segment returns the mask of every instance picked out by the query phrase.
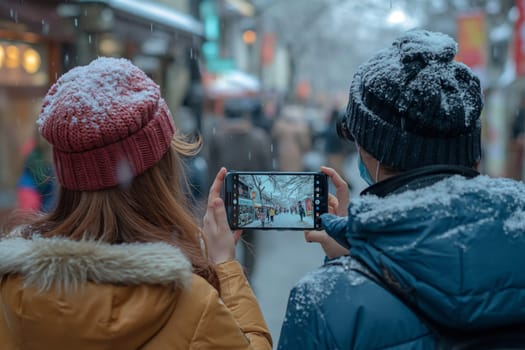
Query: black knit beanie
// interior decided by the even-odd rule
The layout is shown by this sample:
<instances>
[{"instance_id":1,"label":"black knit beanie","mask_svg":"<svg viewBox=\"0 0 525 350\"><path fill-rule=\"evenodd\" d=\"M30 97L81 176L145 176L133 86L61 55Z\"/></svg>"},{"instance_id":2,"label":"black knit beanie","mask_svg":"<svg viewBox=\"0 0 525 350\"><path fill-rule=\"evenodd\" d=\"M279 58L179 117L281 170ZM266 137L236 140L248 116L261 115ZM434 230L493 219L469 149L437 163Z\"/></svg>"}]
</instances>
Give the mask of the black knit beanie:
<instances>
[{"instance_id":1,"label":"black knit beanie","mask_svg":"<svg viewBox=\"0 0 525 350\"><path fill-rule=\"evenodd\" d=\"M453 60L457 52L457 43L445 34L423 30L412 30L405 33L395 40L390 48L381 51L359 67L353 78L347 110L342 123L349 138L385 165L400 170L407 170L426 165L441 164L473 166L481 158L481 123L480 116L483 106L482 94L479 80L466 65Z\"/></svg>"}]
</instances>

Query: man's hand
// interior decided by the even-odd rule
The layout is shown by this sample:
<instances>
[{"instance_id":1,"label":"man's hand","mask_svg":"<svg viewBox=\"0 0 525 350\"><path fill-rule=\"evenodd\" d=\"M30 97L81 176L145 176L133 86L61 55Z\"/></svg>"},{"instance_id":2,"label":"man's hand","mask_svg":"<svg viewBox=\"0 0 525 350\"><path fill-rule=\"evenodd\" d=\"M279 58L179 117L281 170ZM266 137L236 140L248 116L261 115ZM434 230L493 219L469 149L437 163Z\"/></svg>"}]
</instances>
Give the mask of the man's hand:
<instances>
[{"instance_id":1,"label":"man's hand","mask_svg":"<svg viewBox=\"0 0 525 350\"><path fill-rule=\"evenodd\" d=\"M342 178L334 169L326 167L321 167L321 171L327 175L333 182L336 188L336 197L329 193L328 204L328 209L329 213L341 216L346 216L346 214L350 199L350 194L347 183ZM304 231L305 239L308 242L315 242L320 243L327 257L330 259L349 254L348 249L340 245L323 230L321 231L312 231Z\"/></svg>"}]
</instances>

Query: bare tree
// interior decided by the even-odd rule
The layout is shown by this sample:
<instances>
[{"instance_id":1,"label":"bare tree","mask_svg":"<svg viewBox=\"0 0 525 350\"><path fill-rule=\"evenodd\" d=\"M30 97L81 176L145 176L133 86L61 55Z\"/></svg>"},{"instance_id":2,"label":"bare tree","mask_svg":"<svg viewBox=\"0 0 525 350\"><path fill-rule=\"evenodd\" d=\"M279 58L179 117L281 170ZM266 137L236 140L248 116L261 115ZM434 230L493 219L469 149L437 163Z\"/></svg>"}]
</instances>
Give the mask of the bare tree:
<instances>
[{"instance_id":1,"label":"bare tree","mask_svg":"<svg viewBox=\"0 0 525 350\"><path fill-rule=\"evenodd\" d=\"M263 196L263 192L266 187L264 186L263 185L262 177L254 175L251 175L252 182L254 186L257 190L259 194L259 197L261 201L261 205L263 205L266 203L263 203L264 198Z\"/></svg>"},{"instance_id":2,"label":"bare tree","mask_svg":"<svg viewBox=\"0 0 525 350\"><path fill-rule=\"evenodd\" d=\"M401 32L411 28L418 27L445 32L451 36L455 36L456 15L475 9L484 9L498 5L504 8L509 0L354 0L252 0L259 9L259 19L263 22L262 29L276 32L288 48L291 56L291 65L294 83L301 79L310 81L315 90L327 92L346 90L354 72L358 65L379 49L391 43ZM395 10L402 12L406 17L394 22L390 17Z\"/></svg>"}]
</instances>

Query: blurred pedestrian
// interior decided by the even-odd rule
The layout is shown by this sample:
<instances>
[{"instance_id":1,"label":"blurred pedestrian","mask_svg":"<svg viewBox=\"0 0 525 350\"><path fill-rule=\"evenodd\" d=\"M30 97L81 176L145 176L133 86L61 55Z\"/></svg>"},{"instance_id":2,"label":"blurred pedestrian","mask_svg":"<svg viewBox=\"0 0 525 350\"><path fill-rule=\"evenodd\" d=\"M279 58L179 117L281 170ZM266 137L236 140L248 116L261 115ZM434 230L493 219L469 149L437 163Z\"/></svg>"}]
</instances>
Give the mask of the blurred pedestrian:
<instances>
[{"instance_id":1,"label":"blurred pedestrian","mask_svg":"<svg viewBox=\"0 0 525 350\"><path fill-rule=\"evenodd\" d=\"M278 119L274 124L272 131L272 136L276 143L276 147L278 151L278 162L280 171L286 171L295 172L304 170L304 164L303 159L306 152L310 149L311 141L310 133L308 125L305 120L300 107L291 105L283 108Z\"/></svg>"},{"instance_id":2,"label":"blurred pedestrian","mask_svg":"<svg viewBox=\"0 0 525 350\"><path fill-rule=\"evenodd\" d=\"M189 143L177 132L166 103L160 96L160 87L126 59L99 58L86 66L74 68L59 78L46 95L38 122L41 134L52 146L60 193L55 210L9 232L0 242L0 337L3 349L219 349L271 349L271 339L256 300L239 264L235 261L234 236L228 227L224 205L219 196L226 169L219 172L210 190L208 204L202 229L191 215L183 187L185 183L181 157L195 152L200 144Z\"/></svg>"},{"instance_id":3,"label":"blurred pedestrian","mask_svg":"<svg viewBox=\"0 0 525 350\"><path fill-rule=\"evenodd\" d=\"M54 172L52 164L52 160L51 147L40 135L36 129L34 138L30 140L29 150L26 153L22 172L17 184L17 198L18 208L23 211L37 211L48 212L53 208L56 198L56 185Z\"/></svg>"},{"instance_id":4,"label":"blurred pedestrian","mask_svg":"<svg viewBox=\"0 0 525 350\"><path fill-rule=\"evenodd\" d=\"M337 200L330 198L330 205L337 215L322 216L324 231L305 232L306 240L321 243L329 259L325 265L302 280L292 290L279 343L279 349L486 349L495 344L508 349L523 348L525 323L525 277L521 267L525 265L525 184L507 179L481 176L476 169L481 157L481 129L482 93L479 80L466 65L453 60L458 48L456 42L444 34L420 30L405 32L388 48L379 52L359 67L352 80L346 117L340 125L347 140L355 141L359 151L361 176L371 184L358 199L349 202L347 185L333 169L323 168L337 187Z\"/></svg>"},{"instance_id":5,"label":"blurred pedestrian","mask_svg":"<svg viewBox=\"0 0 525 350\"><path fill-rule=\"evenodd\" d=\"M263 102L260 97L255 96L248 99L251 106L251 120L253 125L262 129L269 135L271 131L273 123L273 119L267 115L265 110L265 106L263 106Z\"/></svg>"},{"instance_id":6,"label":"blurred pedestrian","mask_svg":"<svg viewBox=\"0 0 525 350\"><path fill-rule=\"evenodd\" d=\"M263 227L264 229L266 217L265 212L265 210L263 209L258 209L258 217L261 223L261 227Z\"/></svg>"},{"instance_id":7,"label":"blurred pedestrian","mask_svg":"<svg viewBox=\"0 0 525 350\"><path fill-rule=\"evenodd\" d=\"M305 216L305 210L301 202L298 202L298 208L300 209L298 209L300 217L301 222L302 222Z\"/></svg>"},{"instance_id":8,"label":"blurred pedestrian","mask_svg":"<svg viewBox=\"0 0 525 350\"><path fill-rule=\"evenodd\" d=\"M271 153L271 142L268 134L262 129L253 125L252 120L252 114L255 107L253 103L252 99L241 97L227 100L224 106L224 113L225 119L221 121L217 124L216 130L205 138L205 148L210 170L210 174L214 174L223 166L231 170L246 171L267 171L272 168Z\"/></svg>"},{"instance_id":9,"label":"blurred pedestrian","mask_svg":"<svg viewBox=\"0 0 525 350\"><path fill-rule=\"evenodd\" d=\"M252 119L255 106L252 98L239 97L227 100L224 106L225 119L218 123L216 130L205 138L205 152L211 173L216 173L222 166L231 170L244 171L268 171L272 169L271 137L261 128L253 125ZM257 236L253 230L244 230L241 241L243 249L243 256L241 260L248 278L251 278L255 267L257 244ZM261 223L264 228L265 209L261 208L263 218Z\"/></svg>"},{"instance_id":10,"label":"blurred pedestrian","mask_svg":"<svg viewBox=\"0 0 525 350\"><path fill-rule=\"evenodd\" d=\"M508 176L517 180L523 180L524 155L525 145L525 93L522 93L517 111L513 119L511 126L511 133L509 149L509 155L507 165L507 170Z\"/></svg>"}]
</instances>

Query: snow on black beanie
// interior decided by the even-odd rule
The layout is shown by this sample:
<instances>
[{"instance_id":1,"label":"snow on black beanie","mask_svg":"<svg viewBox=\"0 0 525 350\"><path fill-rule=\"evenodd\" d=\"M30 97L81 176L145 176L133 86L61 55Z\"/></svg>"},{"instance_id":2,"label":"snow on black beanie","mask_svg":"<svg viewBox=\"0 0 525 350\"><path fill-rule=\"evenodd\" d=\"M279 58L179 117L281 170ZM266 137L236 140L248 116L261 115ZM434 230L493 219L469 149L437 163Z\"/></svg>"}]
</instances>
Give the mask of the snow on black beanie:
<instances>
[{"instance_id":1,"label":"snow on black beanie","mask_svg":"<svg viewBox=\"0 0 525 350\"><path fill-rule=\"evenodd\" d=\"M399 170L407 170L426 165L441 164L472 166L481 159L481 123L480 116L483 106L483 99L479 80L466 65L453 60L457 52L457 43L445 34L423 30L411 30L398 37L389 48L381 51L359 67L354 76L351 84L349 101L343 123L349 138L354 139L360 146L383 164Z\"/></svg>"}]
</instances>

